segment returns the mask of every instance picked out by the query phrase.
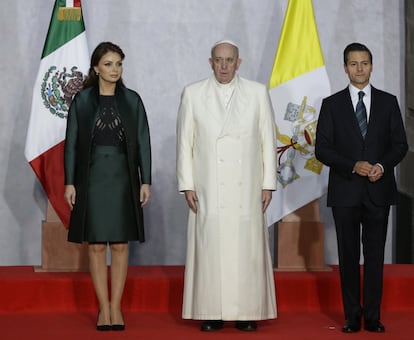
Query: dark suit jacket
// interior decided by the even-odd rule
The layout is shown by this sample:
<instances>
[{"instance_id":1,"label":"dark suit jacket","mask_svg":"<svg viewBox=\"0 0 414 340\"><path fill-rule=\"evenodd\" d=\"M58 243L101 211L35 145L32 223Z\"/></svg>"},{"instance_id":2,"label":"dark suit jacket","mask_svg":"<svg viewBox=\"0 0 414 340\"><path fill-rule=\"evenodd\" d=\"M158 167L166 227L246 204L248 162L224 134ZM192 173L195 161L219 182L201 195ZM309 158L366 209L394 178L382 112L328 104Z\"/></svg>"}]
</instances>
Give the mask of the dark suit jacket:
<instances>
[{"instance_id":1,"label":"dark suit jacket","mask_svg":"<svg viewBox=\"0 0 414 340\"><path fill-rule=\"evenodd\" d=\"M377 205L382 206L395 204L397 200L397 191L394 173L394 168L404 157L408 149L404 127L398 103L396 97L371 86L371 105L367 133L364 141L357 122L348 87L341 91L323 100L317 127L315 152L318 160L330 167L327 205L332 206L349 207L358 205L362 200L363 196L367 191L372 201ZM383 177L373 184L367 178L352 173L355 162L365 160L372 164L379 163L384 167Z\"/></svg>"},{"instance_id":2,"label":"dark suit jacket","mask_svg":"<svg viewBox=\"0 0 414 340\"><path fill-rule=\"evenodd\" d=\"M89 173L89 165L92 142L92 137L99 107L99 92L98 88L89 87L79 92L75 97L71 105L68 116L65 145L64 159L65 165L65 184L74 184L76 189L76 205L72 212L69 230L69 240L73 242L82 242L84 233L84 225ZM151 154L149 130L146 113L140 96L135 92L127 88L117 86L115 93L115 102L123 124L126 140L126 150L128 162L129 174L131 181L131 188L136 209L136 217L139 239L143 243L144 235L142 211L139 198L140 183L151 184Z\"/></svg>"}]
</instances>

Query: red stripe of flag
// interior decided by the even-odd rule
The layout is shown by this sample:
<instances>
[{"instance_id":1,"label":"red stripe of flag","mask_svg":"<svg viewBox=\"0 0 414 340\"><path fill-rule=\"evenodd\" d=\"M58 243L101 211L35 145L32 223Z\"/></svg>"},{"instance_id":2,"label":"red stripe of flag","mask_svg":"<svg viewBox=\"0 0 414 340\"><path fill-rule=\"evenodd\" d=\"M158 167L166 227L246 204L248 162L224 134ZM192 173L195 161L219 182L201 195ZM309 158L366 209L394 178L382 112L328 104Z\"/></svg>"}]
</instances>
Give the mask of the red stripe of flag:
<instances>
[{"instance_id":1,"label":"red stripe of flag","mask_svg":"<svg viewBox=\"0 0 414 340\"><path fill-rule=\"evenodd\" d=\"M67 228L69 226L70 214L70 209L64 198L64 192L65 188L64 183L64 162L63 158L64 152L64 141L62 141L37 157L30 162L30 164L42 185L47 195L50 202L64 226Z\"/></svg>"}]
</instances>

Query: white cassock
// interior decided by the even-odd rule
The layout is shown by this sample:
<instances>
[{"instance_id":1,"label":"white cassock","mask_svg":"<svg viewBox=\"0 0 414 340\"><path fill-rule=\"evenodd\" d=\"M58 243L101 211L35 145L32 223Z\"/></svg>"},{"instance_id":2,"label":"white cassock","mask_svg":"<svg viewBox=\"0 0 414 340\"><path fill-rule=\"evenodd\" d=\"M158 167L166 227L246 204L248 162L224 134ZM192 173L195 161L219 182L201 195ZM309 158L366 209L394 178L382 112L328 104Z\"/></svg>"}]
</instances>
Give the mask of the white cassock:
<instances>
[{"instance_id":1,"label":"white cassock","mask_svg":"<svg viewBox=\"0 0 414 340\"><path fill-rule=\"evenodd\" d=\"M183 90L177 121L177 174L179 191L194 190L198 198L198 214L189 211L183 309L182 316L186 319L213 320L260 320L273 318L277 316L273 270L269 249L268 230L262 208L262 189L276 190L276 145L274 115L266 86L237 76L227 85L220 85L213 76L188 86Z\"/></svg>"}]
</instances>

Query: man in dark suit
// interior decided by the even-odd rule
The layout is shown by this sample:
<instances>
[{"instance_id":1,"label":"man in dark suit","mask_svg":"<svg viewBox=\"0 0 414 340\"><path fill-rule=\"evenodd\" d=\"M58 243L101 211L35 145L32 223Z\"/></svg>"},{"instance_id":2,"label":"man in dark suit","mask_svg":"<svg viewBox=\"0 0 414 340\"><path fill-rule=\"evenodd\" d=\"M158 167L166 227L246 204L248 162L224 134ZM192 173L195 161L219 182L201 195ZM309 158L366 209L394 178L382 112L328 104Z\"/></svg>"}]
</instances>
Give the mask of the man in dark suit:
<instances>
[{"instance_id":1,"label":"man in dark suit","mask_svg":"<svg viewBox=\"0 0 414 340\"><path fill-rule=\"evenodd\" d=\"M344 49L344 68L350 80L349 87L323 100L317 127L315 152L318 159L330 168L327 203L332 209L336 228L342 296L346 323L341 330L350 333L361 330L361 318L364 317L364 329L371 332L384 332L385 328L380 321L380 308L382 296L384 252L390 206L397 203L397 191L393 168L401 162L408 149L402 118L396 97L373 87L369 81L372 70L372 54L366 46L353 42ZM363 278L363 295L361 304L360 267L361 234L362 239L364 263Z\"/></svg>"}]
</instances>

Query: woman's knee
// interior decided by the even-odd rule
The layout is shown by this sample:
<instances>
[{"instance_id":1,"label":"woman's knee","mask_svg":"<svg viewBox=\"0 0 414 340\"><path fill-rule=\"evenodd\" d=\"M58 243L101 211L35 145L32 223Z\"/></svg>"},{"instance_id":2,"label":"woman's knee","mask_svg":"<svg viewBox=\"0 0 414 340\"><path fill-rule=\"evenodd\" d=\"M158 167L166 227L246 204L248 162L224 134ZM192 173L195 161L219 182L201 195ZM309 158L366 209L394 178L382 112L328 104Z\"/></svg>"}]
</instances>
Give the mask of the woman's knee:
<instances>
[{"instance_id":1,"label":"woman's knee","mask_svg":"<svg viewBox=\"0 0 414 340\"><path fill-rule=\"evenodd\" d=\"M128 252L128 243L111 243L110 246L111 252L122 253Z\"/></svg>"},{"instance_id":2,"label":"woman's knee","mask_svg":"<svg viewBox=\"0 0 414 340\"><path fill-rule=\"evenodd\" d=\"M105 244L107 243L91 243L88 245L88 249L90 253L98 254L106 252L107 245Z\"/></svg>"}]
</instances>

